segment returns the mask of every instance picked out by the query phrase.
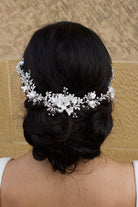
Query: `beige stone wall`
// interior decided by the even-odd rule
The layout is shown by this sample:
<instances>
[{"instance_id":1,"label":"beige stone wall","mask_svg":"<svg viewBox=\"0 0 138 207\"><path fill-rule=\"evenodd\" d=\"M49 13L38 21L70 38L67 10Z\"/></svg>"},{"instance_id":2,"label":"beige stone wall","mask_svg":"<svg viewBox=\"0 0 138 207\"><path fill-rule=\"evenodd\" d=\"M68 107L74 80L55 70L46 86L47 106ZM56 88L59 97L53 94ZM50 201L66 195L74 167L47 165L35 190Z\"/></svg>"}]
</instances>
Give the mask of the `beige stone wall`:
<instances>
[{"instance_id":1,"label":"beige stone wall","mask_svg":"<svg viewBox=\"0 0 138 207\"><path fill-rule=\"evenodd\" d=\"M137 110L137 96L136 92L137 88L138 64L136 27L137 7L137 0L120 0L116 1L106 0L63 0L59 1L53 0L16 0L12 1L8 0L0 0L0 18L1 22L0 27L0 157L5 156L12 156L17 157L32 148L24 141L22 129L22 122L25 111L23 106L24 96L23 92L20 89L20 81L16 73L16 65L18 60L22 57L23 51L34 31L43 26L52 22L65 20L78 22L93 29L103 40L113 60L115 77L114 75L113 87L115 88L117 101L113 112L114 126L111 133L103 145L102 150L111 157L117 160L121 160L130 161L138 158L138 151Z\"/></svg>"}]
</instances>

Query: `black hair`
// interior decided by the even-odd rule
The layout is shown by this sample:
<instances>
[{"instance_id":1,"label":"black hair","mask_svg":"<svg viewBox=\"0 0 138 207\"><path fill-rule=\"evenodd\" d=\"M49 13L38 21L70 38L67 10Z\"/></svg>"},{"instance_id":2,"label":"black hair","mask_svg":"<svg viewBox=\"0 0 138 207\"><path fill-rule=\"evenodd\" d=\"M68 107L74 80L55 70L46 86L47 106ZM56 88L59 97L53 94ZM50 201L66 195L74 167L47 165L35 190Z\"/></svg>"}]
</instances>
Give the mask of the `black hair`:
<instances>
[{"instance_id":1,"label":"black hair","mask_svg":"<svg viewBox=\"0 0 138 207\"><path fill-rule=\"evenodd\" d=\"M52 23L36 31L29 42L24 54L24 63L23 67L24 71L31 70L31 76L36 86L36 91L45 96L45 91L51 91L55 93L62 93L63 87L67 87L69 92L81 97L91 91L96 91L96 95L98 96L102 93L106 93L112 77L111 59L109 54L102 41L98 35L90 29L78 23L66 21ZM58 170L62 173L72 173L75 169L79 161L84 159L89 160L101 155L101 145L112 129L113 123L111 114L112 112L112 102L108 102L107 100L103 100L99 106L93 109L88 109L83 108L75 112L78 114L78 118L73 118L64 111L63 113L56 113L54 117L48 115L47 109L41 104L34 105L26 99L24 104L27 110L27 113L24 119L23 125L25 140L34 147L32 151L34 159L39 161L48 158L48 159L52 166L54 171ZM70 166L75 166L68 172L67 170Z\"/></svg>"}]
</instances>

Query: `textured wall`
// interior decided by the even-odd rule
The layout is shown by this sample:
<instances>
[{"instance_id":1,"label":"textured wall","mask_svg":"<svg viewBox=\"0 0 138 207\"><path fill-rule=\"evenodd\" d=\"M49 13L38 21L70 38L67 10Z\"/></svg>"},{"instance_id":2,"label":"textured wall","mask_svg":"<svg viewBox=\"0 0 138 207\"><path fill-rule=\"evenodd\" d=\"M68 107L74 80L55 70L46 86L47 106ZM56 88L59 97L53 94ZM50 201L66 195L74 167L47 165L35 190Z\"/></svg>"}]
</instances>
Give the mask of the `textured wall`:
<instances>
[{"instance_id":1,"label":"textured wall","mask_svg":"<svg viewBox=\"0 0 138 207\"><path fill-rule=\"evenodd\" d=\"M34 31L48 23L64 20L73 21L79 22L89 27L98 33L104 41L111 55L114 60L131 60L135 61L137 57L137 29L136 27L138 14L137 9L137 0L118 0L114 1L108 0L62 0L56 1L58 0L13 0L15 1L7 0L0 0L0 59L17 59L22 56L23 50Z\"/></svg>"},{"instance_id":2,"label":"textured wall","mask_svg":"<svg viewBox=\"0 0 138 207\"><path fill-rule=\"evenodd\" d=\"M12 1L6 0L0 0L0 18L1 22L0 27L0 156L12 156L17 157L32 148L25 142L22 131L22 120L25 112L23 107L24 95L20 88L20 81L16 73L16 65L18 60L22 57L23 51L34 31L45 25L56 21L67 20L81 23L97 32L104 42L113 60L115 74L113 83L116 93L117 102L116 102L113 114L114 124L113 130L103 145L102 150L111 157L117 160L124 160L129 161L133 159L138 159L138 147L137 114L136 116L137 108L137 93L136 95L137 87L138 68L137 55L137 40L136 36L137 28L136 29L137 17L137 1L135 0L116 1L102 0L82 0L69 0L71 1L63 0L59 1L53 0L44 0L40 1L36 0L16 0Z\"/></svg>"}]
</instances>

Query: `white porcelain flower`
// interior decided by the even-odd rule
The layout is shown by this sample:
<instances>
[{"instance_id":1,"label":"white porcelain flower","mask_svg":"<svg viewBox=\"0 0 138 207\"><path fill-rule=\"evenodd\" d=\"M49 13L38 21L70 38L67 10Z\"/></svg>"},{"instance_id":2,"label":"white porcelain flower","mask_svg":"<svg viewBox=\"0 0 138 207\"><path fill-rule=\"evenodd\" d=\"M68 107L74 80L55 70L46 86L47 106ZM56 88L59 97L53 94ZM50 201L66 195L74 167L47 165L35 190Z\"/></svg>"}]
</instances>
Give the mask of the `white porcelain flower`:
<instances>
[{"instance_id":1,"label":"white porcelain flower","mask_svg":"<svg viewBox=\"0 0 138 207\"><path fill-rule=\"evenodd\" d=\"M112 100L113 100L115 95L115 91L113 87L111 86L109 86L108 92L109 92L111 99Z\"/></svg>"},{"instance_id":2,"label":"white porcelain flower","mask_svg":"<svg viewBox=\"0 0 138 207\"><path fill-rule=\"evenodd\" d=\"M59 108L56 110L60 113L61 113L66 109L63 108Z\"/></svg>"},{"instance_id":3,"label":"white porcelain flower","mask_svg":"<svg viewBox=\"0 0 138 207\"><path fill-rule=\"evenodd\" d=\"M36 91L30 91L32 92L28 92L27 97L29 97L29 99L32 99L36 97Z\"/></svg>"},{"instance_id":4,"label":"white porcelain flower","mask_svg":"<svg viewBox=\"0 0 138 207\"><path fill-rule=\"evenodd\" d=\"M89 94L91 99L95 99L96 95L95 90L94 92L90 92L90 94Z\"/></svg>"},{"instance_id":5,"label":"white porcelain flower","mask_svg":"<svg viewBox=\"0 0 138 207\"><path fill-rule=\"evenodd\" d=\"M74 110L73 107L69 107L71 108L66 108L66 112L67 112L69 116L73 113Z\"/></svg>"},{"instance_id":6,"label":"white porcelain flower","mask_svg":"<svg viewBox=\"0 0 138 207\"><path fill-rule=\"evenodd\" d=\"M70 96L63 96L62 100L61 101L62 104L66 106L69 106L70 104Z\"/></svg>"},{"instance_id":7,"label":"white porcelain flower","mask_svg":"<svg viewBox=\"0 0 138 207\"><path fill-rule=\"evenodd\" d=\"M79 101L78 97L70 96L70 101L74 104L72 105L76 105L78 102Z\"/></svg>"},{"instance_id":8,"label":"white porcelain flower","mask_svg":"<svg viewBox=\"0 0 138 207\"><path fill-rule=\"evenodd\" d=\"M89 101L89 105L91 108L95 108L96 104L96 102L92 100L93 101Z\"/></svg>"}]
</instances>

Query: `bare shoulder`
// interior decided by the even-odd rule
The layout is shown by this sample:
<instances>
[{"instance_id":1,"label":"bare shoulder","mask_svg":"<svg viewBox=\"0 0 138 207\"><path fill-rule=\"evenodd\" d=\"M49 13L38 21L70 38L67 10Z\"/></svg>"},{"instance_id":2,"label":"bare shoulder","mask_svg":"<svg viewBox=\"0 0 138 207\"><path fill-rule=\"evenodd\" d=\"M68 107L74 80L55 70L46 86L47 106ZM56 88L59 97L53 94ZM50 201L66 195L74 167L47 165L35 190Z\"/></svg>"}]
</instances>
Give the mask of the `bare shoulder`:
<instances>
[{"instance_id":1,"label":"bare shoulder","mask_svg":"<svg viewBox=\"0 0 138 207\"><path fill-rule=\"evenodd\" d=\"M109 161L110 165L109 170L107 173L107 174L111 180L112 189L109 189L110 193L113 193L113 200L115 197L115 201L117 197L118 198L117 203L118 201L118 207L120 206L123 207L123 206L128 207L135 207L136 205L136 188L133 163L131 162L118 162L111 160ZM108 178L107 179L108 181Z\"/></svg>"},{"instance_id":2,"label":"bare shoulder","mask_svg":"<svg viewBox=\"0 0 138 207\"><path fill-rule=\"evenodd\" d=\"M95 166L100 166L89 175L85 176L77 174L72 175L78 183L84 197L85 202L91 203L95 202L94 206L98 206L127 207L136 207L136 190L134 172L133 164L125 162L117 162L107 158L107 163L99 165ZM47 193L47 197L51 195L50 191L46 192L46 189L52 189L52 193L55 188L55 182L57 187L60 186L62 195L65 189L61 187L63 182L63 177L57 176L50 171L50 165L47 163L38 162L33 160L31 154L27 154L22 157L18 159L10 161L7 166L6 172L4 176L2 192L3 200L7 201L6 197L8 196L8 200L14 200L13 197L17 201L22 199L25 202L29 203L28 196L28 191L36 197L43 194L43 192ZM73 196L70 190L69 191L69 186L73 187L73 183L71 178L65 177L68 188L68 195ZM78 201L80 200L80 197L75 196L76 202L79 205ZM90 166L93 166L94 162L90 162ZM75 191L74 195L77 195L77 191ZM10 207L15 206L19 206L14 204ZM36 193L35 189L39 189ZM47 176L49 179L47 183ZM25 192L24 189L28 189ZM26 203L23 204L26 206ZM37 187L35 186L37 183ZM42 190L42 192L38 192Z\"/></svg>"},{"instance_id":3,"label":"bare shoulder","mask_svg":"<svg viewBox=\"0 0 138 207\"><path fill-rule=\"evenodd\" d=\"M1 192L0 190L1 200L1 205L4 206L9 206L9 202L10 203L10 207L16 206L15 202L15 198L17 201L19 196L19 199L23 194L24 188L22 188L23 186L23 184L27 183L27 180L24 180L28 177L24 175L27 174L27 167L25 164L26 159L26 155L24 155L20 157L19 158L10 160L7 164L5 169L2 181Z\"/></svg>"},{"instance_id":4,"label":"bare shoulder","mask_svg":"<svg viewBox=\"0 0 138 207\"><path fill-rule=\"evenodd\" d=\"M123 180L126 184L126 197L128 201L128 206L133 206L135 207L136 205L136 184L134 171L134 167L132 162L130 163L123 163L122 166L122 176L124 176L124 179Z\"/></svg>"}]
</instances>

